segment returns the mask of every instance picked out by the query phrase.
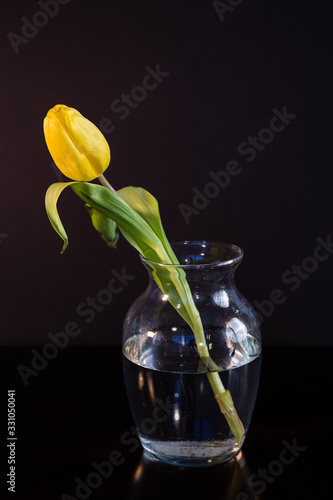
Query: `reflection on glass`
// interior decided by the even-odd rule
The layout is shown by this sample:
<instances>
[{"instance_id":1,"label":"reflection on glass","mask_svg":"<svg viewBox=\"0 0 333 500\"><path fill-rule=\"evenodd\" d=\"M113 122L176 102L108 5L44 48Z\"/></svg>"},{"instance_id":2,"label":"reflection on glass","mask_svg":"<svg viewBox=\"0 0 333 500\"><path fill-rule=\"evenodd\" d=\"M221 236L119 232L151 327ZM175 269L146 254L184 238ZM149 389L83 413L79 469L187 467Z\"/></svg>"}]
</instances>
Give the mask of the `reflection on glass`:
<instances>
[{"instance_id":1,"label":"reflection on glass","mask_svg":"<svg viewBox=\"0 0 333 500\"><path fill-rule=\"evenodd\" d=\"M229 297L226 291L224 290L219 290L213 295L213 299L216 305L217 305L220 307L225 308L229 307Z\"/></svg>"}]
</instances>

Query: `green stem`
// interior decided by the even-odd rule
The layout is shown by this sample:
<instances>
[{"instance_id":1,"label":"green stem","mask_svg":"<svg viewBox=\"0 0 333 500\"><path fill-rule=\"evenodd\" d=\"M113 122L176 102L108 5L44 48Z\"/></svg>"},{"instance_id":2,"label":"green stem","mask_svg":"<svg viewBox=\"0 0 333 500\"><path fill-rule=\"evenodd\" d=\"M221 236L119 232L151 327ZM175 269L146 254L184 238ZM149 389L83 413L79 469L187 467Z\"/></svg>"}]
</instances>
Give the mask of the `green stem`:
<instances>
[{"instance_id":1,"label":"green stem","mask_svg":"<svg viewBox=\"0 0 333 500\"><path fill-rule=\"evenodd\" d=\"M106 187L111 191L116 194L117 194L116 190L115 190L102 173L98 177L99 180L102 185Z\"/></svg>"},{"instance_id":2,"label":"green stem","mask_svg":"<svg viewBox=\"0 0 333 500\"><path fill-rule=\"evenodd\" d=\"M214 372L212 373L207 373L207 376L214 393L215 398L219 406L221 411L224 415L235 438L239 446L241 445L245 432L244 427L240 419L236 410L229 390L225 390L221 380L218 372Z\"/></svg>"},{"instance_id":3,"label":"green stem","mask_svg":"<svg viewBox=\"0 0 333 500\"><path fill-rule=\"evenodd\" d=\"M225 389L218 372L219 367L218 367L209 354L204 333L202 322L201 323L200 315L196 322L195 329L193 329L199 354L200 357L207 367L207 368L212 371L206 374L214 394L214 396L218 404L221 411L225 417L232 432L239 446L241 445L245 432L244 427L237 413L229 390Z\"/></svg>"}]
</instances>

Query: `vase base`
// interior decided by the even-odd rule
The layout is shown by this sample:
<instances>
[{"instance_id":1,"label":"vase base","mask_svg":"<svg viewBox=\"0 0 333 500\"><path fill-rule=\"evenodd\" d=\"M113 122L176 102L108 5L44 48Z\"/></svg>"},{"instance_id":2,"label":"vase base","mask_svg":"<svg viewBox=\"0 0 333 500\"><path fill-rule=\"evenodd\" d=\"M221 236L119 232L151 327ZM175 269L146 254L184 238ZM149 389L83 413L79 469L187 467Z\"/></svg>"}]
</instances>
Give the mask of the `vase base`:
<instances>
[{"instance_id":1,"label":"vase base","mask_svg":"<svg viewBox=\"0 0 333 500\"><path fill-rule=\"evenodd\" d=\"M239 451L240 447L234 439L225 440L221 443L206 441L167 441L147 440L141 438L142 445L150 458L154 460L177 466L186 467L208 467L214 465L220 464L229 460L235 456Z\"/></svg>"}]
</instances>

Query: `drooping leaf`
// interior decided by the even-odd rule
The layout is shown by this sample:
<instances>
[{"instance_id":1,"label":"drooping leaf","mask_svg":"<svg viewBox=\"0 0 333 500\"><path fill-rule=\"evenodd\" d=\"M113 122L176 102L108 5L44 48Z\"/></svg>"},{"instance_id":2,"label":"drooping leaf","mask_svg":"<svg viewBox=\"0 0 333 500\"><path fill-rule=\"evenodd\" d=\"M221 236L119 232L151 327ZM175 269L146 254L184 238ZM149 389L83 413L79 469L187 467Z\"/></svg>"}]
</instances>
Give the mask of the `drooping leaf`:
<instances>
[{"instance_id":1,"label":"drooping leaf","mask_svg":"<svg viewBox=\"0 0 333 500\"><path fill-rule=\"evenodd\" d=\"M91 217L92 223L95 228L105 243L111 248L115 248L119 237L119 230L117 224L111 219L103 214L98 210L87 204L84 206L87 210Z\"/></svg>"},{"instance_id":2,"label":"drooping leaf","mask_svg":"<svg viewBox=\"0 0 333 500\"><path fill-rule=\"evenodd\" d=\"M64 183L62 182L52 184L48 189L46 193L45 200L45 205L47 214L52 226L64 242L61 254L65 251L68 245L68 237L62 223L58 213L57 206L58 199L63 190L67 187L76 182L74 181Z\"/></svg>"},{"instance_id":3,"label":"drooping leaf","mask_svg":"<svg viewBox=\"0 0 333 500\"><path fill-rule=\"evenodd\" d=\"M50 186L46 196L46 208L52 225L64 242L63 251L67 248L68 238L58 213L57 202L62 191L68 186L87 204L106 218L109 218L117 224L124 237L147 259L153 262L178 265L178 261L169 244L165 247L165 240L167 241L160 219L157 202L145 189L140 192L141 198L136 196L137 190L129 190L123 195L129 200L131 205L121 197L104 187L95 184L75 182L57 183ZM184 319L194 329L194 324L198 322L198 313L193 301L184 270L177 267L164 266L156 267L152 271L155 281L163 292L170 297L170 302ZM151 213L141 204L144 199L148 200L152 209ZM156 233L163 235L163 242L159 237ZM137 212L132 206L137 208L141 213ZM133 196L130 201L130 191Z\"/></svg>"},{"instance_id":4,"label":"drooping leaf","mask_svg":"<svg viewBox=\"0 0 333 500\"><path fill-rule=\"evenodd\" d=\"M105 187L94 184L77 182L72 184L71 187L76 194L86 203L114 221L118 224L120 230L127 240L144 256L149 259L161 261L166 257L162 242L143 218L129 205L122 198Z\"/></svg>"}]
</instances>

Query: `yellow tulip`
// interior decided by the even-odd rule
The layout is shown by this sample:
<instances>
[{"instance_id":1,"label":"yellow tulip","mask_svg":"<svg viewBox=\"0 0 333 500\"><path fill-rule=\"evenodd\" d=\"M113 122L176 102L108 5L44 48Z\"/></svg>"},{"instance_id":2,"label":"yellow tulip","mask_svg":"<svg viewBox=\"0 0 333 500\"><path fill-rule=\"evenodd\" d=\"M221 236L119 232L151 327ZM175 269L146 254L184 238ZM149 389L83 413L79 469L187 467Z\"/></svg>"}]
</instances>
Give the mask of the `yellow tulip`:
<instances>
[{"instance_id":1,"label":"yellow tulip","mask_svg":"<svg viewBox=\"0 0 333 500\"><path fill-rule=\"evenodd\" d=\"M57 105L48 111L47 115L44 120L44 133L47 146L52 157L56 165L63 174L71 179L78 181L89 181L96 178L104 172L108 166L111 158L109 145L101 132L94 124L84 117L76 109L61 105Z\"/></svg>"}]
</instances>

